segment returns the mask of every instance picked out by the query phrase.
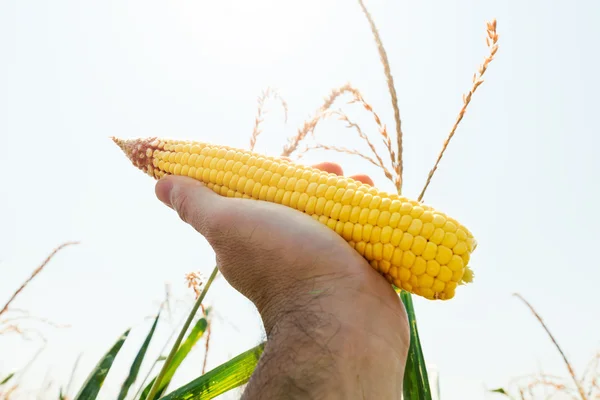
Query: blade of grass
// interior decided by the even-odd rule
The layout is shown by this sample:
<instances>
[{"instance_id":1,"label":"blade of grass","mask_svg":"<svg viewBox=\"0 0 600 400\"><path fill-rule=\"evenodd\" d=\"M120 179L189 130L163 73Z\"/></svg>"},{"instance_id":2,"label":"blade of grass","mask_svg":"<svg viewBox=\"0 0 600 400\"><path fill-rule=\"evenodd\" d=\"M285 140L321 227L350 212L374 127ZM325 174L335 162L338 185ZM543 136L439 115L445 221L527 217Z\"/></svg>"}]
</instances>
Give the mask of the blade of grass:
<instances>
[{"instance_id":1,"label":"blade of grass","mask_svg":"<svg viewBox=\"0 0 600 400\"><path fill-rule=\"evenodd\" d=\"M408 358L403 383L403 395L405 400L431 400L432 398L425 361L418 332L416 316L412 300L411 294L403 290L400 295L407 311L410 327L410 342Z\"/></svg>"},{"instance_id":2,"label":"blade of grass","mask_svg":"<svg viewBox=\"0 0 600 400\"><path fill-rule=\"evenodd\" d=\"M150 400L155 398L164 377L182 341L184 336L207 293L218 272L218 267L215 266L207 282L204 287L202 292L198 298L191 311L177 339L173 345L171 350L156 379L152 387L148 397Z\"/></svg>"},{"instance_id":3,"label":"blade of grass","mask_svg":"<svg viewBox=\"0 0 600 400\"><path fill-rule=\"evenodd\" d=\"M117 341L109 351L104 356L99 362L89 376L77 395L75 396L74 400L91 400L95 399L102 386L107 375L116 357L129 334L130 330L129 328Z\"/></svg>"},{"instance_id":4,"label":"blade of grass","mask_svg":"<svg viewBox=\"0 0 600 400\"><path fill-rule=\"evenodd\" d=\"M167 388L175 373L182 363L205 332L208 326L208 322L206 318L200 318L197 322L188 336L176 353L162 378L162 382L159 387L155 396L150 398L148 395L156 379L155 377L145 389L141 396L141 400L154 400L160 398Z\"/></svg>"},{"instance_id":5,"label":"blade of grass","mask_svg":"<svg viewBox=\"0 0 600 400\"><path fill-rule=\"evenodd\" d=\"M194 380L174 391L159 400L187 400L198 399L207 400L212 399L230 390L240 386L248 382L257 365L259 359L264 349L265 342L241 354Z\"/></svg>"},{"instance_id":6,"label":"blade of grass","mask_svg":"<svg viewBox=\"0 0 600 400\"><path fill-rule=\"evenodd\" d=\"M146 353L150 342L152 338L156 328L158 321L160 317L160 310L155 319L151 328L146 337L131 366L129 374L123 384L117 400L121 400L125 399L130 388L137 378L140 368Z\"/></svg>"},{"instance_id":7,"label":"blade of grass","mask_svg":"<svg viewBox=\"0 0 600 400\"><path fill-rule=\"evenodd\" d=\"M14 377L15 373L13 372L12 372L1 381L0 382L0 386L6 384L10 379Z\"/></svg>"}]
</instances>

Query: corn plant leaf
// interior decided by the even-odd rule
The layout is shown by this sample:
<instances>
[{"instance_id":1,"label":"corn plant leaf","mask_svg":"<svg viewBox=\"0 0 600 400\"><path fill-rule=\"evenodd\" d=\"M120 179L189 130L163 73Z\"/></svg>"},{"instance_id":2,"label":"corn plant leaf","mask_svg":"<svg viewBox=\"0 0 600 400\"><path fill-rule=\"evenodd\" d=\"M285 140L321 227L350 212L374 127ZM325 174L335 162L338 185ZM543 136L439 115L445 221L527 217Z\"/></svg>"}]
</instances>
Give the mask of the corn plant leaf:
<instances>
[{"instance_id":1,"label":"corn plant leaf","mask_svg":"<svg viewBox=\"0 0 600 400\"><path fill-rule=\"evenodd\" d=\"M160 316L160 311L155 319L153 324L144 341L133 362L131 366L130 371L128 376L122 385L121 390L118 397L118 400L124 400L131 386L136 380L142 363L148 348L150 342L153 336Z\"/></svg>"},{"instance_id":2,"label":"corn plant leaf","mask_svg":"<svg viewBox=\"0 0 600 400\"><path fill-rule=\"evenodd\" d=\"M131 329L128 329L117 341L109 351L104 356L99 362L90 374L78 393L73 400L91 400L95 399L102 386L107 375L115 359L126 339Z\"/></svg>"},{"instance_id":3,"label":"corn plant leaf","mask_svg":"<svg viewBox=\"0 0 600 400\"><path fill-rule=\"evenodd\" d=\"M402 290L400 295L406 309L410 326L410 341L409 352L403 382L403 395L405 400L431 400L432 398L426 366L418 333L416 317L412 300L410 293Z\"/></svg>"},{"instance_id":4,"label":"corn plant leaf","mask_svg":"<svg viewBox=\"0 0 600 400\"><path fill-rule=\"evenodd\" d=\"M259 359L264 349L265 342L241 354L172 392L159 400L195 400L199 399L206 400L212 399L230 390L240 386L248 382L257 365Z\"/></svg>"},{"instance_id":5,"label":"corn plant leaf","mask_svg":"<svg viewBox=\"0 0 600 400\"><path fill-rule=\"evenodd\" d=\"M201 318L196 323L184 342L180 346L167 369L156 396L154 399L146 399L156 379L156 377L147 385L142 393L140 400L157 400L163 395L175 373L181 364L191 351L195 345L203 335L206 330L208 323L206 318Z\"/></svg>"},{"instance_id":6,"label":"corn plant leaf","mask_svg":"<svg viewBox=\"0 0 600 400\"><path fill-rule=\"evenodd\" d=\"M1 382L0 380L0 385L4 385L5 384L11 379L14 377L15 373L13 373L15 372L11 373L3 379L2 380Z\"/></svg>"}]
</instances>

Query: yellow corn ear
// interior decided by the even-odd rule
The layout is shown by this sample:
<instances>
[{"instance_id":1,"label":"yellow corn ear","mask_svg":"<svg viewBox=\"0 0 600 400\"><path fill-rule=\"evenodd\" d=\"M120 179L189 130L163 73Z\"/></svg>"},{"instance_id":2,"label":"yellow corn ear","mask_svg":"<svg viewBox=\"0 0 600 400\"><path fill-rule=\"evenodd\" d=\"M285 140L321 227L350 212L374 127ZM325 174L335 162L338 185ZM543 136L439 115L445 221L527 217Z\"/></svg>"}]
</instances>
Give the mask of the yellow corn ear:
<instances>
[{"instance_id":1,"label":"yellow corn ear","mask_svg":"<svg viewBox=\"0 0 600 400\"><path fill-rule=\"evenodd\" d=\"M166 175L181 175L200 180L217 193L224 196L260 200L282 204L308 214L340 235L382 275L397 287L428 299L448 300L454 297L457 286L472 281L473 274L468 265L471 253L475 250L477 243L470 231L458 222L433 208L395 194L389 194L363 183L275 157L270 157L244 150L198 142L153 138L125 140L113 138L114 142L122 149L133 164L157 180Z\"/></svg>"}]
</instances>

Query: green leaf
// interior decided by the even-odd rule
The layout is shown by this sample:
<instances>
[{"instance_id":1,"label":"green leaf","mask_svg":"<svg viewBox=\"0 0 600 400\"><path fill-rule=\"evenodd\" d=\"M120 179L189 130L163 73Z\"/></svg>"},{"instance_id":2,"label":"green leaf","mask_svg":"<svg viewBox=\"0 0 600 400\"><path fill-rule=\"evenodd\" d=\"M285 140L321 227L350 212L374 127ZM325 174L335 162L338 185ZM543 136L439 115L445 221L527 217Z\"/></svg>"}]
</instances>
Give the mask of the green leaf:
<instances>
[{"instance_id":1,"label":"green leaf","mask_svg":"<svg viewBox=\"0 0 600 400\"><path fill-rule=\"evenodd\" d=\"M191 400L198 399L207 400L212 399L230 390L240 386L248 382L257 365L259 359L264 349L265 342L237 356L231 360L221 365L174 391L159 400Z\"/></svg>"},{"instance_id":2,"label":"green leaf","mask_svg":"<svg viewBox=\"0 0 600 400\"><path fill-rule=\"evenodd\" d=\"M15 373L13 373L15 372L11 373L1 381L0 380L0 385L3 385L7 383L10 379L14 377Z\"/></svg>"},{"instance_id":3,"label":"green leaf","mask_svg":"<svg viewBox=\"0 0 600 400\"><path fill-rule=\"evenodd\" d=\"M167 387L178 368L191 351L195 345L203 335L208 325L206 318L200 318L197 322L185 340L181 345L175 354L171 362L168 366L156 396L152 399L147 400L156 400L160 398L167 388ZM156 379L156 376L146 387L142 393L140 400L146 400Z\"/></svg>"},{"instance_id":4,"label":"green leaf","mask_svg":"<svg viewBox=\"0 0 600 400\"><path fill-rule=\"evenodd\" d=\"M153 336L160 316L160 311L155 319L153 324L131 366L129 374L122 386L117 400L124 400L131 386L135 381L137 377L142 363L148 348L150 342Z\"/></svg>"},{"instance_id":5,"label":"green leaf","mask_svg":"<svg viewBox=\"0 0 600 400\"><path fill-rule=\"evenodd\" d=\"M410 326L410 342L408 358L403 383L403 395L405 400L431 400L432 398L425 361L422 350L419 336L417 326L416 316L410 293L402 290L400 295L406 309Z\"/></svg>"},{"instance_id":6,"label":"green leaf","mask_svg":"<svg viewBox=\"0 0 600 400\"><path fill-rule=\"evenodd\" d=\"M491 393L496 393L504 395L512 399L512 398L505 389L501 388L497 388L497 389L490 390Z\"/></svg>"},{"instance_id":7,"label":"green leaf","mask_svg":"<svg viewBox=\"0 0 600 400\"><path fill-rule=\"evenodd\" d=\"M77 395L75 396L74 400L91 400L95 399L104 382L105 379L117 355L125 341L131 329L128 329L117 341L99 362L89 376Z\"/></svg>"}]
</instances>

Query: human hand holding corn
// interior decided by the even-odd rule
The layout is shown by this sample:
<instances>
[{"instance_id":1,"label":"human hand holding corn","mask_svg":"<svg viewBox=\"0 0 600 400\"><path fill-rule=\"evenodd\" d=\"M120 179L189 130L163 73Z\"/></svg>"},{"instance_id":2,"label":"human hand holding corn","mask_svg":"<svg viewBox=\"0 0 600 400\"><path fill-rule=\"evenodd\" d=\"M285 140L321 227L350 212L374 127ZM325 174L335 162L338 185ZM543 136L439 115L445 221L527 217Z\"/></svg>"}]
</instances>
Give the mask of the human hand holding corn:
<instances>
[{"instance_id":1,"label":"human hand holding corn","mask_svg":"<svg viewBox=\"0 0 600 400\"><path fill-rule=\"evenodd\" d=\"M307 398L313 393L326 398L351 398L358 393L368 393L367 398L395 398L394 394L400 393L401 379L389 379L390 374L403 376L409 342L409 329L404 307L391 286L369 266L367 262L338 235L312 218L281 205L220 196L196 180L187 177L166 176L156 184L156 196L206 238L216 253L219 269L227 281L255 304L262 318L268 338L265 351L245 393L245 398L282 398L291 394ZM325 163L314 167L331 173L342 174L341 168L335 164ZM359 175L351 178L372 185L369 176Z\"/></svg>"}]
</instances>

